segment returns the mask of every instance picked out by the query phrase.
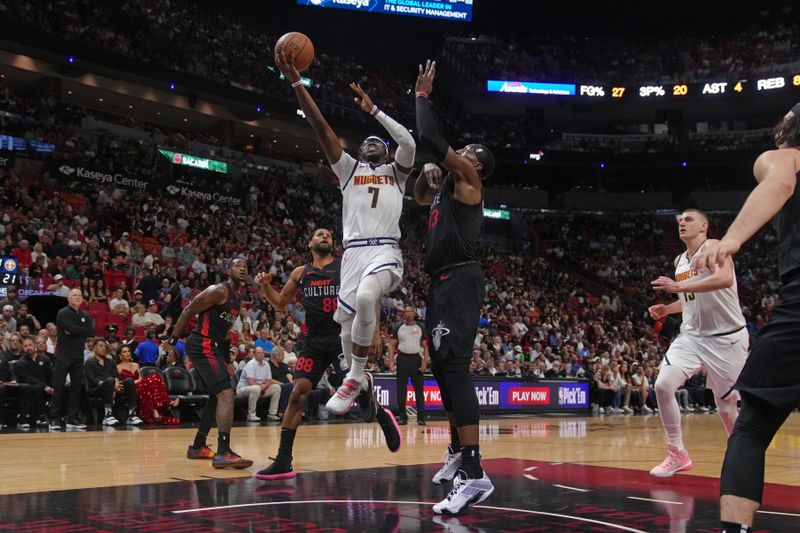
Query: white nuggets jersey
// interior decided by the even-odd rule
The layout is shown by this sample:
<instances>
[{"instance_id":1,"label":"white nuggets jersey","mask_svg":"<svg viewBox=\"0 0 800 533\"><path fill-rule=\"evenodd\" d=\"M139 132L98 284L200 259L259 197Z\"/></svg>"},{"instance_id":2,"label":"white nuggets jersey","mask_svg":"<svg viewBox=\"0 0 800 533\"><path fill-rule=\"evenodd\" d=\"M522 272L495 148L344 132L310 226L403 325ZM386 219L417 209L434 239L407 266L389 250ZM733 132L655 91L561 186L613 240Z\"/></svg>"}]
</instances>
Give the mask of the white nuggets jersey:
<instances>
[{"instance_id":1,"label":"white nuggets jersey","mask_svg":"<svg viewBox=\"0 0 800 533\"><path fill-rule=\"evenodd\" d=\"M714 336L733 332L744 327L746 323L742 313L738 297L736 277L734 269L734 279L732 287L709 292L695 293L677 293L682 305L683 321L681 327L681 332L697 336ZM675 281L679 283L689 280L699 280L709 276L711 272L707 270L699 272L691 268L691 262L685 251L679 258L675 273ZM697 254L704 247L705 243L696 252Z\"/></svg>"},{"instance_id":2,"label":"white nuggets jersey","mask_svg":"<svg viewBox=\"0 0 800 533\"><path fill-rule=\"evenodd\" d=\"M401 235L399 221L402 213L404 193L408 175L401 172L394 163L382 165L374 168L368 164L356 160L343 151L341 158L332 168L339 179L343 200L343 242L346 246L350 242L366 239L383 238L400 239Z\"/></svg>"}]
</instances>

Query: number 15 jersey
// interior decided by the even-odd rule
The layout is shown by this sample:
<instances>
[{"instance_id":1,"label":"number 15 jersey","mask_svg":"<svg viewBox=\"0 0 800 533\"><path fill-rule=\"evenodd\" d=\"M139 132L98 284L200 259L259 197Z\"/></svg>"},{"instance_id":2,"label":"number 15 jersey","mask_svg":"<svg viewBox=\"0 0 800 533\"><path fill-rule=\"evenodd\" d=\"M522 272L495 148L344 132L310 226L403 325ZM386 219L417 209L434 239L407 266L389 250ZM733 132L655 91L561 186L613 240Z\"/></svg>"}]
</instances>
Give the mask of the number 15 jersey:
<instances>
[{"instance_id":1,"label":"number 15 jersey","mask_svg":"<svg viewBox=\"0 0 800 533\"><path fill-rule=\"evenodd\" d=\"M340 160L331 167L339 179L343 200L342 214L343 224L343 243L346 247L349 242L379 238L390 238L399 240L401 236L399 225L408 175L400 171L395 163L382 165L375 167L355 159L343 151Z\"/></svg>"},{"instance_id":2,"label":"number 15 jersey","mask_svg":"<svg viewBox=\"0 0 800 533\"><path fill-rule=\"evenodd\" d=\"M709 292L695 293L677 293L682 306L682 314L683 320L680 328L681 332L699 336L714 336L732 332L742 328L746 325L739 302L736 278L734 270L734 279L732 287ZM687 281L697 281L709 276L711 272L707 270L698 271L691 268L691 260L685 251L678 259L675 274L675 281L679 283ZM700 253L705 243L698 248L695 254Z\"/></svg>"}]
</instances>

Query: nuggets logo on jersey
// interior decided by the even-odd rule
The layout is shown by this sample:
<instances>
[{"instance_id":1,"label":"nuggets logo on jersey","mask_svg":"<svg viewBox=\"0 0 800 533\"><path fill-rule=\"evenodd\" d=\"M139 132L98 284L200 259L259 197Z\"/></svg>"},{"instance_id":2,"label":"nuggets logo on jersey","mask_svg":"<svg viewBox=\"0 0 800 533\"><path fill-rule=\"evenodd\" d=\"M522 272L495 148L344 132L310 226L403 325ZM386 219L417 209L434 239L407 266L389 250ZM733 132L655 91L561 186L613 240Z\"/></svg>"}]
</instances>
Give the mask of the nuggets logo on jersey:
<instances>
[{"instance_id":1,"label":"nuggets logo on jersey","mask_svg":"<svg viewBox=\"0 0 800 533\"><path fill-rule=\"evenodd\" d=\"M739 304L735 273L733 287L707 292L690 293L686 292L678 293L682 308L683 321L681 327L682 332L700 336L711 336L733 331L745 325L745 321ZM685 251L679 258L675 272L675 280L679 283L689 281L699 281L711 275L711 271L691 269L691 260ZM700 253L705 245L705 242L695 253Z\"/></svg>"}]
</instances>

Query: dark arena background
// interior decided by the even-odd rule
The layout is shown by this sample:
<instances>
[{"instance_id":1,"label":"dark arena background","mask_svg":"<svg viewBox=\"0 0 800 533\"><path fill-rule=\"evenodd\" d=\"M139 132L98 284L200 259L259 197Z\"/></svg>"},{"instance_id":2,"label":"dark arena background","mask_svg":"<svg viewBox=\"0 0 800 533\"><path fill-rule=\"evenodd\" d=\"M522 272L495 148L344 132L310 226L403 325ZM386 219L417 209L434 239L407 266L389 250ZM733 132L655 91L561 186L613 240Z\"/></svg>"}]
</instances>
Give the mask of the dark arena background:
<instances>
[{"instance_id":1,"label":"dark arena background","mask_svg":"<svg viewBox=\"0 0 800 533\"><path fill-rule=\"evenodd\" d=\"M675 301L676 295L654 290L650 281L675 275L674 259L687 250L678 229L686 209L699 208L708 216L708 238L721 239L755 186L752 166L762 152L775 149L773 128L800 99L800 7L790 2L560 2L548 0L281 0L236 2L124 0L0 1L0 531L32 532L136 531L463 532L614 531L681 532L720 531L720 472L728 441L704 368L677 391L683 438L694 468L665 478L649 475L668 451L654 387L667 350L681 329L681 313L654 320L647 308ZM254 276L265 271L278 292L308 259L308 241L317 228L330 228L337 257L342 253L342 198L339 182L274 55L277 38L295 30L313 41L315 59L300 79L347 152L355 157L365 136L380 135L393 155L398 145L355 101L349 83L358 82L378 107L416 135L415 84L420 63L436 60L436 78L430 98L442 135L453 148L481 142L495 154L496 172L483 183L483 223L479 255L486 291L469 366L481 412L479 439L482 466L496 488L490 497L450 516L432 511L452 486L431 484L452 439L441 393L426 356L422 362L425 415L420 414L413 382L397 383L398 331L408 305L425 324L430 277L424 269L430 210L414 202L413 185L434 155L419 141L400 220L404 273L401 285L380 299L379 336L366 367L374 376L374 399L400 422L401 449L391 454L379 424L364 422L359 408L337 417L325 405L344 374L335 362L304 408L293 451L294 479L264 482L254 476L276 456L293 373L305 364L308 311L297 298L277 310L260 292ZM230 446L254 465L237 471L186 459L210 393L184 349L167 343L179 315L209 286L223 281L232 258L243 258L249 268L229 341L233 390L259 346L269 354L281 394L260 398L251 413L246 392L236 393ZM793 412L767 448L764 498L752 531L800 532L800 418ZM776 233L768 223L733 256L740 307L752 342L780 304ZM53 381L66 334L56 325L71 288L79 288L94 329L86 339L77 417L67 410L74 377L55 416L50 415ZM106 364L133 371L134 410L121 383L110 413L95 391L90 361L97 365L97 339L105 339ZM207 441L216 450L216 428Z\"/></svg>"}]
</instances>

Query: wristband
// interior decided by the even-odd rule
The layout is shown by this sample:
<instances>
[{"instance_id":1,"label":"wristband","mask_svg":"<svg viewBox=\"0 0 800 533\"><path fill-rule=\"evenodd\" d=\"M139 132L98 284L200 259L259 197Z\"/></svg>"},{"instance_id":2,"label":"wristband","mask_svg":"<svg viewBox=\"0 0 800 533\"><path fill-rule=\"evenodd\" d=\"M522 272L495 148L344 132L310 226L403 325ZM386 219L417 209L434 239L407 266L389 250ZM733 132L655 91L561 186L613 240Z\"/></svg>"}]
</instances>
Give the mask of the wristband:
<instances>
[{"instance_id":1,"label":"wristband","mask_svg":"<svg viewBox=\"0 0 800 533\"><path fill-rule=\"evenodd\" d=\"M429 96L430 95L426 92L422 91L416 91L415 95L417 96L415 97L422 97L427 99Z\"/></svg>"},{"instance_id":2,"label":"wristband","mask_svg":"<svg viewBox=\"0 0 800 533\"><path fill-rule=\"evenodd\" d=\"M291 85L294 89L295 88L303 84L303 83L302 79L301 79L291 83Z\"/></svg>"},{"instance_id":3,"label":"wristband","mask_svg":"<svg viewBox=\"0 0 800 533\"><path fill-rule=\"evenodd\" d=\"M374 117L375 116L377 115L380 110L378 109L377 105L373 104L372 108L370 112L370 115Z\"/></svg>"}]
</instances>

